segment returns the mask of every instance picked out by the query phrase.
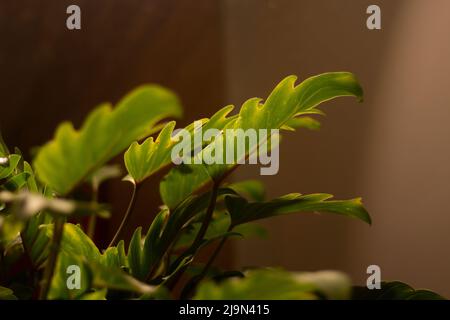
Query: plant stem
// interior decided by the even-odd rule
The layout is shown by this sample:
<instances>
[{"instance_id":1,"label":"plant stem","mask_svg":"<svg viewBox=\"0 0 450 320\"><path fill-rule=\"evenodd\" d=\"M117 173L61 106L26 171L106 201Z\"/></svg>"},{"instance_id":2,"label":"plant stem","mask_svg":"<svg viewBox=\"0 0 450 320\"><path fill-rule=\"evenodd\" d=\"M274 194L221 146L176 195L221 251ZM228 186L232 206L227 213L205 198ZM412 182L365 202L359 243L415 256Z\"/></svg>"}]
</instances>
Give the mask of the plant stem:
<instances>
[{"instance_id":1,"label":"plant stem","mask_svg":"<svg viewBox=\"0 0 450 320\"><path fill-rule=\"evenodd\" d=\"M215 207L216 204L218 191L220 184L219 182L214 182L212 189L210 201L202 224L200 229L191 247L195 250L201 243L204 237L211 222Z\"/></svg>"},{"instance_id":2,"label":"plant stem","mask_svg":"<svg viewBox=\"0 0 450 320\"><path fill-rule=\"evenodd\" d=\"M123 228L127 223L135 206L138 190L139 192L140 185L133 184L133 189L130 201L126 212L122 220L120 225L113 238L108 246L108 248L114 245L121 233Z\"/></svg>"},{"instance_id":3,"label":"plant stem","mask_svg":"<svg viewBox=\"0 0 450 320\"><path fill-rule=\"evenodd\" d=\"M89 217L88 225L87 229L87 233L88 237L94 240L95 230L97 218L98 217L94 214ZM93 189L92 198L92 202L95 203L98 201L98 188L94 187Z\"/></svg>"},{"instance_id":4,"label":"plant stem","mask_svg":"<svg viewBox=\"0 0 450 320\"><path fill-rule=\"evenodd\" d=\"M94 213L94 215L91 215L89 218L87 230L87 234L89 238L91 238L94 242L95 230L97 217Z\"/></svg>"},{"instance_id":5,"label":"plant stem","mask_svg":"<svg viewBox=\"0 0 450 320\"><path fill-rule=\"evenodd\" d=\"M64 218L55 215L54 227L52 241L50 245L50 251L48 260L45 269L44 273L43 284L39 299L42 300L46 300L51 284L54 275L59 251L63 234L64 226Z\"/></svg>"},{"instance_id":6,"label":"plant stem","mask_svg":"<svg viewBox=\"0 0 450 320\"><path fill-rule=\"evenodd\" d=\"M194 254L200 245L203 240L209 226L211 222L215 207L217 199L218 191L221 181L215 181L212 188L211 196L203 222L200 229L195 238L191 246L182 256L185 257L190 254ZM179 270L177 274L173 275L172 279L168 281L167 287L170 289L174 288L176 284L179 280L184 272L187 268L187 265Z\"/></svg>"},{"instance_id":7,"label":"plant stem","mask_svg":"<svg viewBox=\"0 0 450 320\"><path fill-rule=\"evenodd\" d=\"M222 249L227 239L227 237L223 237L211 256L210 257L199 276L199 281L206 275L209 269L215 260ZM227 232L228 232L231 230L229 229Z\"/></svg>"},{"instance_id":8,"label":"plant stem","mask_svg":"<svg viewBox=\"0 0 450 320\"><path fill-rule=\"evenodd\" d=\"M206 275L209 269L215 260L222 249L227 239L227 237L223 237L220 242L208 260L201 272L196 276L192 278L193 284L189 287L186 286L183 290L181 294L180 299L188 299L189 294L193 291L200 282ZM231 232L232 227L228 228L227 232Z\"/></svg>"}]
</instances>

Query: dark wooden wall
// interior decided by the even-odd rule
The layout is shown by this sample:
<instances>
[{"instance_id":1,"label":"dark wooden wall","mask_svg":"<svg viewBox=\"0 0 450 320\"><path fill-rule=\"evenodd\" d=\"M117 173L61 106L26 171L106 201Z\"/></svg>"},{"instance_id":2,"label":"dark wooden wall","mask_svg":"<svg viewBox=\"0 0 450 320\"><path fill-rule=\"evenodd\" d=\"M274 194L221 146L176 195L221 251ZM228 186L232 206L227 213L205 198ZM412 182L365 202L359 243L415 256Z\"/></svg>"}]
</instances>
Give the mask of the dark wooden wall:
<instances>
[{"instance_id":1,"label":"dark wooden wall","mask_svg":"<svg viewBox=\"0 0 450 320\"><path fill-rule=\"evenodd\" d=\"M190 1L186 0L69 0L15 0L0 2L0 126L5 138L11 146L19 146L24 152L50 139L58 123L63 120L72 120L78 127L89 110L101 102L108 101L115 102L131 89L140 84L150 82L159 83L172 89L179 94L185 109L185 116L180 125L210 114L222 106L224 89L220 9L219 1L203 0ZM130 189L126 183L117 182L109 185L102 193L102 200L113 203L113 219L100 225L100 237L96 240L102 244L110 240L126 207ZM143 187L127 236L138 225L148 225L160 204L157 181L151 181ZM70 32L66 27L66 7L71 4L80 5L82 12L82 30Z\"/></svg>"}]
</instances>

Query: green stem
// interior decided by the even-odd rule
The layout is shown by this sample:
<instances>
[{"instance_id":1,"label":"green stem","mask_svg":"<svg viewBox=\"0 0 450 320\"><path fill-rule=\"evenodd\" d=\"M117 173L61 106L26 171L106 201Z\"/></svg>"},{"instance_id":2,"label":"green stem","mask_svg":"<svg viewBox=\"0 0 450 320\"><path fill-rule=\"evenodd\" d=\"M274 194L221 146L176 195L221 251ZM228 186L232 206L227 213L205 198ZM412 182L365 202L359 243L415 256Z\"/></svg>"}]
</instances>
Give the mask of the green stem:
<instances>
[{"instance_id":1,"label":"green stem","mask_svg":"<svg viewBox=\"0 0 450 320\"><path fill-rule=\"evenodd\" d=\"M113 238L108 246L108 248L114 245L117 240L119 237L124 227L127 223L135 206L137 195L139 189L139 185L133 184L133 189L130 201L126 212L122 220L120 225Z\"/></svg>"},{"instance_id":2,"label":"green stem","mask_svg":"<svg viewBox=\"0 0 450 320\"><path fill-rule=\"evenodd\" d=\"M60 249L61 241L63 236L64 224L64 218L55 216L54 227L52 241L50 245L50 251L49 256L44 272L44 276L43 281L42 288L39 299L44 301L47 297L55 271L58 255Z\"/></svg>"},{"instance_id":3,"label":"green stem","mask_svg":"<svg viewBox=\"0 0 450 320\"><path fill-rule=\"evenodd\" d=\"M200 229L191 247L195 250L200 245L203 240L209 226L211 222L215 207L217 199L218 191L220 184L215 182L213 185L210 201L202 224Z\"/></svg>"},{"instance_id":4,"label":"green stem","mask_svg":"<svg viewBox=\"0 0 450 320\"><path fill-rule=\"evenodd\" d=\"M215 181L212 188L211 196L203 222L199 231L197 234L195 239L190 247L181 257L185 257L190 254L194 254L202 242L209 226L211 222L214 211L216 204L218 192L219 187L221 182L219 181ZM187 267L187 265L179 270L177 274L173 275L173 279L169 280L166 286L170 289L173 289L185 271Z\"/></svg>"},{"instance_id":5,"label":"green stem","mask_svg":"<svg viewBox=\"0 0 450 320\"><path fill-rule=\"evenodd\" d=\"M94 214L89 217L87 232L88 237L94 240L95 230L97 218L97 215ZM98 188L95 188L94 186L93 191L92 198L92 202L95 203L98 201Z\"/></svg>"},{"instance_id":6,"label":"green stem","mask_svg":"<svg viewBox=\"0 0 450 320\"><path fill-rule=\"evenodd\" d=\"M97 219L97 216L94 214L89 217L87 232L88 237L94 240L95 232L96 223Z\"/></svg>"},{"instance_id":7,"label":"green stem","mask_svg":"<svg viewBox=\"0 0 450 320\"><path fill-rule=\"evenodd\" d=\"M184 290L182 292L180 298L181 300L187 299L190 294L196 287L200 282L206 275L209 269L214 262L218 255L222 249L227 239L227 237L223 237L220 242L208 260L201 272L196 276L191 279L193 282L191 286L186 286ZM230 228L228 228L227 232L230 232L232 228L231 229L231 225Z\"/></svg>"},{"instance_id":8,"label":"green stem","mask_svg":"<svg viewBox=\"0 0 450 320\"><path fill-rule=\"evenodd\" d=\"M211 256L210 257L205 266L200 274L199 278L198 282L199 281L204 278L204 277L207 273L209 269L214 262L218 255L222 249L227 239L227 237L223 237ZM230 232L231 227L230 229L226 232Z\"/></svg>"}]
</instances>

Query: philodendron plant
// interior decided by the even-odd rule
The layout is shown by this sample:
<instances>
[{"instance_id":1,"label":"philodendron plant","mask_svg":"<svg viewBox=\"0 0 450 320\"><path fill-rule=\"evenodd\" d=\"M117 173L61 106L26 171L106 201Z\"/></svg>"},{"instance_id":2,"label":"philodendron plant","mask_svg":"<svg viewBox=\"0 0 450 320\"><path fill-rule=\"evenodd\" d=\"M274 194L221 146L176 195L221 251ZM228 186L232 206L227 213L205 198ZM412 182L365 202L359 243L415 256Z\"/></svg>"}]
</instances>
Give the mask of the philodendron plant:
<instances>
[{"instance_id":1,"label":"philodendron plant","mask_svg":"<svg viewBox=\"0 0 450 320\"><path fill-rule=\"evenodd\" d=\"M326 212L358 219L370 225L371 219L359 199L335 200L332 195L321 193L305 195L294 193L269 200L265 199L263 186L256 180L226 183L227 176L243 162L230 153L241 151L244 160L261 151L264 142L266 151L278 148L273 135L302 128L317 129L320 123L311 116L323 114L318 108L320 104L336 97L352 96L362 101L363 91L354 76L346 72L320 74L295 85L296 77L290 76L280 82L266 100L248 99L235 114L233 105L222 108L209 118L198 121L180 131L175 129L175 122L165 119L180 117L182 112L178 99L171 91L156 85L145 85L131 92L114 107L104 104L94 109L87 117L80 129L76 130L70 122L59 124L53 139L38 149L33 161L27 162L17 148L11 152L2 138L0 145L0 299L168 299L175 298L198 299L327 299L370 298L429 299L441 297L429 291L413 289L401 282L382 283L382 289L371 291L361 288L352 288L347 276L339 272L294 273L275 268L265 268L246 270L221 270L214 266L214 261L227 239L258 235L264 232L254 221L292 213ZM108 207L97 202L98 188L106 179L121 179L133 186L128 207L117 230L108 247L97 247L93 240L96 219L109 217ZM129 223L140 186L164 168L170 169L160 182L161 205L159 213L152 214L145 225L137 227L127 246L121 231ZM253 142L248 139L234 146L237 137L225 135L228 130L269 130L264 141ZM77 199L75 190L82 184L91 185L92 196L90 202ZM126 172L108 162L123 152ZM206 261L199 261L198 254L209 245L214 249ZM208 130L215 132L207 139L186 139ZM232 161L205 161L205 154L212 158ZM68 222L87 221L86 225ZM219 154L218 146L226 147Z\"/></svg>"}]
</instances>

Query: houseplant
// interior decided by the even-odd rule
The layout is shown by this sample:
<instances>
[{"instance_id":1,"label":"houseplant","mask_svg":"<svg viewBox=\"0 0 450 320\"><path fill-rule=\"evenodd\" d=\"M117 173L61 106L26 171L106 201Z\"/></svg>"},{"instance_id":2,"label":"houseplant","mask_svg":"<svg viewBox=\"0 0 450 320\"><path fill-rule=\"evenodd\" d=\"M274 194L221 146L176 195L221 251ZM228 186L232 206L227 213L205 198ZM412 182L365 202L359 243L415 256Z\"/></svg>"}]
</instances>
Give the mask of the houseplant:
<instances>
[{"instance_id":1,"label":"houseplant","mask_svg":"<svg viewBox=\"0 0 450 320\"><path fill-rule=\"evenodd\" d=\"M208 118L187 126L183 132L188 137L197 135L198 130L216 129L214 137L184 146L191 154L181 156L187 161L175 161L173 151L179 144L181 136L174 134L175 121L163 122L166 118L182 116L178 98L167 89L154 85L145 85L131 92L114 107L108 104L97 107L89 114L79 130L75 130L70 122L63 123L57 128L54 138L40 148L31 163L26 161L19 150L10 151L4 141L0 140L0 253L0 299L103 299L110 298L133 299L158 299L181 298L209 299L348 299L356 292L359 297L406 298L441 298L430 291L417 291L402 283L384 284L382 290L375 293L361 288L353 290L347 277L340 272L292 273L278 269L266 269L226 272L213 268L214 261L227 239L252 233L256 228L253 221L290 213L320 211L355 218L370 224L371 220L360 199L334 200L330 194L291 194L267 201L263 199L262 185L256 180L227 184L225 179L241 163L233 156L233 162L217 162L194 161L206 155L223 159L239 144L218 155L213 146L228 146L236 138L224 136L226 129L280 130L313 129L318 127L318 121L311 116L323 114L317 107L322 103L340 96L352 96L362 101L363 92L355 77L348 72L333 72L309 78L295 86L296 77L290 76L280 82L265 101L250 99L243 104L238 113L232 115L233 106L226 106ZM107 164L111 159L124 151L125 183L132 183L133 189L129 204L119 228L107 248L98 248L91 239L96 218L108 218L108 207L97 202L98 187L104 180L118 178L120 170ZM172 165L172 170L160 181L161 210L145 227L137 227L127 247L121 233L133 212L136 197L142 184L160 170ZM82 184L91 185L92 201L80 201L73 191ZM196 257L201 249L214 243L217 247L205 264L198 264ZM261 151L261 141L253 142L244 140L244 159ZM89 216L89 224L85 226L68 222L83 216ZM278 145L266 136L266 151L276 149ZM182 278L189 279L180 287Z\"/></svg>"}]
</instances>

